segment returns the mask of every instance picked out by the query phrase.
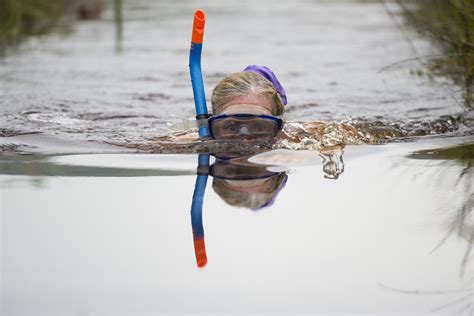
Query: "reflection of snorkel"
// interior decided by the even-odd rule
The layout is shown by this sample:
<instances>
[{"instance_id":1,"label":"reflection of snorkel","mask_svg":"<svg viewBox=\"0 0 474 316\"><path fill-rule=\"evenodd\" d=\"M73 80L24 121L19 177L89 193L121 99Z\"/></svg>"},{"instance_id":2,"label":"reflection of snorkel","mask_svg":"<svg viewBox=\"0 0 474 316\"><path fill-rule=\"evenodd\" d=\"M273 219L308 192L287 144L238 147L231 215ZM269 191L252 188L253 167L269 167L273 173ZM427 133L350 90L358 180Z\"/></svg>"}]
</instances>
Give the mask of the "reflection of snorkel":
<instances>
[{"instance_id":1,"label":"reflection of snorkel","mask_svg":"<svg viewBox=\"0 0 474 316\"><path fill-rule=\"evenodd\" d=\"M200 10L196 10L194 17L191 46L190 51L189 65L195 104L196 112L196 119L198 122L200 138L205 138L210 136L207 124L208 115L201 69L201 55L205 21L205 16L204 12ZM208 176L208 171L210 157L209 154L199 154L198 159L198 164L197 175L191 210L191 217L193 230L194 248L198 267L205 267L207 260L204 238L204 233L202 221L202 209L204 197Z\"/></svg>"},{"instance_id":2,"label":"reflection of snorkel","mask_svg":"<svg viewBox=\"0 0 474 316\"><path fill-rule=\"evenodd\" d=\"M200 154L198 157L198 164L197 175L193 197L191 211L191 215L195 254L198 267L204 267L207 262L207 258L204 239L204 231L202 221L202 210L205 191L208 178L208 170L210 157L209 154Z\"/></svg>"}]
</instances>

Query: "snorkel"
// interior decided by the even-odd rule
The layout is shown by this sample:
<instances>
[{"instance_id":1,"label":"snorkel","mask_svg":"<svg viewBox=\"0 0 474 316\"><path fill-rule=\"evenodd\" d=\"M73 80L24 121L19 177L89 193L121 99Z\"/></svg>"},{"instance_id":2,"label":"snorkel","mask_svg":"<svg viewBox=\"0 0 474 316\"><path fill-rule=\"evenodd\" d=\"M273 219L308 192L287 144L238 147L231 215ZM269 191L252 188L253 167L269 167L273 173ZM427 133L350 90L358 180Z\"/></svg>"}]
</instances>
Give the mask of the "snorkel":
<instances>
[{"instance_id":1,"label":"snorkel","mask_svg":"<svg viewBox=\"0 0 474 316\"><path fill-rule=\"evenodd\" d=\"M199 128L199 138L211 137L210 136L207 124L207 120L209 116L207 109L204 87L201 68L201 56L205 22L205 16L204 12L200 10L195 10L191 44L190 50L189 65L193 91L196 114L196 118Z\"/></svg>"},{"instance_id":2,"label":"snorkel","mask_svg":"<svg viewBox=\"0 0 474 316\"><path fill-rule=\"evenodd\" d=\"M207 110L201 67L201 55L205 21L205 16L204 12L200 10L195 10L191 46L190 50L189 65L193 91L196 114L196 119L198 123L198 132L200 138L206 138L210 137L207 121L209 117ZM191 217L193 233L194 247L197 265L200 269L205 266L207 262L207 258L204 237L204 231L202 221L202 210L207 182L210 157L210 154L199 154L198 161L197 176L194 189L191 210Z\"/></svg>"}]
</instances>

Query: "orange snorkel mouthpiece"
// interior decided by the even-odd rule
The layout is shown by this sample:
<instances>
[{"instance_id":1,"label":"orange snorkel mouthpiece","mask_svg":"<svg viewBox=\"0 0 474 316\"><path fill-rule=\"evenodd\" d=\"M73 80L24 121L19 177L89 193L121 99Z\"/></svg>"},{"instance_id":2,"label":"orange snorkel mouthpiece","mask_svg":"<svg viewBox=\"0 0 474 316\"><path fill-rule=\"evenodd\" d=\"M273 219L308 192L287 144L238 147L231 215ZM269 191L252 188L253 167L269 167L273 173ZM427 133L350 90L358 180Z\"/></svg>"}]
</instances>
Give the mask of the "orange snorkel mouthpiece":
<instances>
[{"instance_id":1,"label":"orange snorkel mouthpiece","mask_svg":"<svg viewBox=\"0 0 474 316\"><path fill-rule=\"evenodd\" d=\"M203 40L204 32L205 21L206 17L204 12L200 10L196 10L194 17L193 27L192 36L192 43L198 44L202 44Z\"/></svg>"}]
</instances>

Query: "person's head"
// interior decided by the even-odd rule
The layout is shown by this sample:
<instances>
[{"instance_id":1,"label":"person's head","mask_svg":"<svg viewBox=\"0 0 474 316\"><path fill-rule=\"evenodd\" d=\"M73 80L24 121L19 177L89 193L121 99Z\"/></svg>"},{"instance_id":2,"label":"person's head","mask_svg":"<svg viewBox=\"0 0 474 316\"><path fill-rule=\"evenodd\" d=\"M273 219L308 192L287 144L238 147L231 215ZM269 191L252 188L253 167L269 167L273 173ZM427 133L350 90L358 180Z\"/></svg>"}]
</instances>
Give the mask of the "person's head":
<instances>
[{"instance_id":1,"label":"person's head","mask_svg":"<svg viewBox=\"0 0 474 316\"><path fill-rule=\"evenodd\" d=\"M281 116L284 112L284 106L278 92L270 81L257 73L244 71L229 75L220 81L213 91L212 98L212 109L214 115L242 113L257 114L265 114L277 116Z\"/></svg>"},{"instance_id":2,"label":"person's head","mask_svg":"<svg viewBox=\"0 0 474 316\"><path fill-rule=\"evenodd\" d=\"M212 96L212 107L214 117L209 120L211 135L215 138L252 138L270 136L275 136L277 131L282 128L283 122L279 117L283 115L286 102L286 95L285 91L273 72L268 68L264 66L251 65L244 69L244 71L232 74L222 79L214 89Z\"/></svg>"}]
</instances>

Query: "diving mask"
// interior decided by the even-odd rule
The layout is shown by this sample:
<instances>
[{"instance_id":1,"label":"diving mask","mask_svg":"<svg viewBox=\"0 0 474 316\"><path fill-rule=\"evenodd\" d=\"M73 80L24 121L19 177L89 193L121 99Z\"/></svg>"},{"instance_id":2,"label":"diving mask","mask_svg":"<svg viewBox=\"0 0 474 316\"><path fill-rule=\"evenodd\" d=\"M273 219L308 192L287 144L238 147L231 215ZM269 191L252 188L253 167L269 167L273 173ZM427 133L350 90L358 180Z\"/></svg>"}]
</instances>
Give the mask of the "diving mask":
<instances>
[{"instance_id":1,"label":"diving mask","mask_svg":"<svg viewBox=\"0 0 474 316\"><path fill-rule=\"evenodd\" d=\"M281 130L283 126L283 121L279 118L274 116L262 114L259 115L255 114L225 114L212 117L208 119L210 133L212 138L217 139L248 138L275 137L279 130Z\"/></svg>"}]
</instances>

